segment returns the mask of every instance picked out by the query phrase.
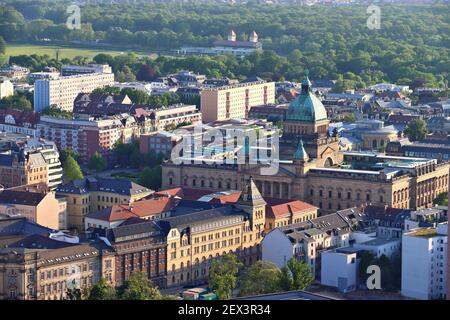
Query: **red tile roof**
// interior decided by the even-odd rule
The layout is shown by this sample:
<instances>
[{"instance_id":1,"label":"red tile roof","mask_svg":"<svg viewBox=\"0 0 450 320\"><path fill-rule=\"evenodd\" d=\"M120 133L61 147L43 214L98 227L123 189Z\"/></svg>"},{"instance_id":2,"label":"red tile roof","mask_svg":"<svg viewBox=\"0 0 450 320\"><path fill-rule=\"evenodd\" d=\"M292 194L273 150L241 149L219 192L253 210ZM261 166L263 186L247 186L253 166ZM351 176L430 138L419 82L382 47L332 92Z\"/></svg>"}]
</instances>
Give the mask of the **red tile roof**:
<instances>
[{"instance_id":1,"label":"red tile roof","mask_svg":"<svg viewBox=\"0 0 450 320\"><path fill-rule=\"evenodd\" d=\"M88 219L89 218L112 222L115 221L125 220L130 218L135 217L139 218L146 217L157 215L168 211L174 207L176 201L172 198L162 197L150 199L133 202L131 205L115 205L87 215Z\"/></svg>"},{"instance_id":2,"label":"red tile roof","mask_svg":"<svg viewBox=\"0 0 450 320\"><path fill-rule=\"evenodd\" d=\"M40 119L40 115L38 112L30 111L25 111L13 109L0 109L0 123L5 123L5 119L7 115L11 115L14 119L16 125L19 126L24 126L25 124L29 124L33 127L35 127L37 123L38 123Z\"/></svg>"},{"instance_id":3,"label":"red tile roof","mask_svg":"<svg viewBox=\"0 0 450 320\"><path fill-rule=\"evenodd\" d=\"M289 215L297 213L302 211L316 208L316 207L308 203L297 200L285 199L269 198L267 197L263 199L267 202L266 209L266 217L275 218L280 218L289 216Z\"/></svg>"},{"instance_id":4,"label":"red tile roof","mask_svg":"<svg viewBox=\"0 0 450 320\"><path fill-rule=\"evenodd\" d=\"M211 202L216 203L226 204L235 203L238 201L240 196L242 192L241 191L237 191L227 195L221 195L214 198Z\"/></svg>"},{"instance_id":5,"label":"red tile roof","mask_svg":"<svg viewBox=\"0 0 450 320\"><path fill-rule=\"evenodd\" d=\"M166 197L170 196L173 197L177 197L181 198L185 200L198 200L200 197L213 193L209 190L204 190L194 189L188 188L177 187L173 188L159 191L154 193L155 196Z\"/></svg>"}]
</instances>

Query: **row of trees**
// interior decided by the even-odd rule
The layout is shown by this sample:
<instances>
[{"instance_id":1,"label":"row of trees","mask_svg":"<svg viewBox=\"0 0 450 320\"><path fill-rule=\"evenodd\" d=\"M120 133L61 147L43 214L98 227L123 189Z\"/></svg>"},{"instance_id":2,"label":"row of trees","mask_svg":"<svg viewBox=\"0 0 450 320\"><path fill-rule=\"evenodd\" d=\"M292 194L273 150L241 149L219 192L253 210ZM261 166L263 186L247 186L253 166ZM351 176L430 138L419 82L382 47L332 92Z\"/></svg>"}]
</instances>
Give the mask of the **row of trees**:
<instances>
[{"instance_id":1,"label":"row of trees","mask_svg":"<svg viewBox=\"0 0 450 320\"><path fill-rule=\"evenodd\" d=\"M133 272L120 288L115 288L112 286L103 278L89 288L72 288L67 290L67 295L70 300L161 300L174 299L177 297L171 296L165 296L161 294L157 287L153 286L149 281L144 273L140 272Z\"/></svg>"},{"instance_id":2,"label":"row of trees","mask_svg":"<svg viewBox=\"0 0 450 320\"><path fill-rule=\"evenodd\" d=\"M133 103L141 105L150 105L151 107L158 108L175 104L181 102L182 98L176 93L171 92L160 95L150 95L141 90L137 90L132 88L125 88L121 89L117 87L107 86L94 89L93 93L100 93L116 95L127 95Z\"/></svg>"},{"instance_id":3,"label":"row of trees","mask_svg":"<svg viewBox=\"0 0 450 320\"><path fill-rule=\"evenodd\" d=\"M45 38L64 41L82 41L100 40L129 48L140 46L155 50L176 49L184 45L210 45L213 40L223 37L231 29L236 29L239 39L244 39L253 30L257 31L265 49L275 51L265 56L241 60L235 59L202 57L197 60L197 70L212 76L223 76L258 75L274 79L283 76L287 79L297 80L305 68L309 69L312 78L342 79L342 87L360 86L382 80L408 84L421 77L432 86L445 86L450 64L445 3L407 6L397 5L382 5L383 18L382 29L369 31L366 24L367 17L366 6L348 6L342 7L277 5L275 11L273 6L250 4L213 4L179 3L172 1L161 3L144 2L134 5L127 3L88 3L82 6L82 30L69 30L65 25L68 1L40 0L37 11L29 12L37 5L29 0L14 1L2 0L0 11L0 35L7 40L20 40L27 41ZM131 66L120 68L115 68L116 75L122 79L146 78L150 73L143 70L139 73ZM195 64L196 60L189 57L180 61L173 59L164 67L169 69L173 64L179 67Z\"/></svg>"},{"instance_id":4,"label":"row of trees","mask_svg":"<svg viewBox=\"0 0 450 320\"><path fill-rule=\"evenodd\" d=\"M228 299L232 298L234 289L239 288L239 295L244 296L271 293L294 290L302 290L308 287L313 281L313 277L309 266L292 258L288 261L286 266L280 269L275 264L265 261L258 261L247 268L243 268L242 265L234 254L226 254L219 261L214 261L211 267L209 275L209 286L217 295L219 299Z\"/></svg>"},{"instance_id":5,"label":"row of trees","mask_svg":"<svg viewBox=\"0 0 450 320\"><path fill-rule=\"evenodd\" d=\"M289 260L286 267L280 269L272 263L264 261L258 261L249 267L244 269L234 254L227 254L213 264L210 271L209 280L209 288L215 292L219 299L231 299L233 296L233 290L239 285L239 296L256 295L283 291L298 290L302 290L308 287L312 283L313 279L311 272L308 266L294 259ZM84 299L93 300L114 300L118 299L131 300L148 300L177 299L173 296L163 296L157 288L150 283L145 274L138 272L133 272L120 288L113 288L106 280L102 279L91 287L83 289L78 288L68 289L68 295L69 299L78 300Z\"/></svg>"}]
</instances>

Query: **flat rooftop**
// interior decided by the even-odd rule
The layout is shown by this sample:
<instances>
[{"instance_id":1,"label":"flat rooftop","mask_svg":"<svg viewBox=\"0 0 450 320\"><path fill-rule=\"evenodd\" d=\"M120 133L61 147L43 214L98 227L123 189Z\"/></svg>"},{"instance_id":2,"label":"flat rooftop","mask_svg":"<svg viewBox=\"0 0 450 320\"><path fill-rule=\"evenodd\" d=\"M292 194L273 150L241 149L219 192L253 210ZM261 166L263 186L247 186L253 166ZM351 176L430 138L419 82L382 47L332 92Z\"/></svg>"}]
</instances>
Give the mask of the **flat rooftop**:
<instances>
[{"instance_id":1,"label":"flat rooftop","mask_svg":"<svg viewBox=\"0 0 450 320\"><path fill-rule=\"evenodd\" d=\"M431 238L438 235L437 230L436 228L427 228L425 229L418 229L414 231L408 233L405 235L411 236L429 238Z\"/></svg>"},{"instance_id":2,"label":"flat rooftop","mask_svg":"<svg viewBox=\"0 0 450 320\"><path fill-rule=\"evenodd\" d=\"M360 243L357 245L366 246L378 246L396 242L398 242L401 240L399 239L392 239L382 238L376 237L378 238L375 238L366 242Z\"/></svg>"}]
</instances>

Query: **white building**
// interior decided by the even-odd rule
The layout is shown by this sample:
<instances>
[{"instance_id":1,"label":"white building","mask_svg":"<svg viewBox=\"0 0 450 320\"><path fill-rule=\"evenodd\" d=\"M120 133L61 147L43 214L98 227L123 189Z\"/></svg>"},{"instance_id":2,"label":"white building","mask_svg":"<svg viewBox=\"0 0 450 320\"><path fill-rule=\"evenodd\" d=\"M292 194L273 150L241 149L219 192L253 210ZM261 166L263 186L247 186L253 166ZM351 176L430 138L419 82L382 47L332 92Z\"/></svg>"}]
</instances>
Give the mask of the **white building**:
<instances>
[{"instance_id":1,"label":"white building","mask_svg":"<svg viewBox=\"0 0 450 320\"><path fill-rule=\"evenodd\" d=\"M438 299L444 299L447 288L447 279L448 273L447 269L448 231L448 222L438 224L437 228L416 229L403 235L402 252L402 277L401 292L404 296L423 300Z\"/></svg>"},{"instance_id":2,"label":"white building","mask_svg":"<svg viewBox=\"0 0 450 320\"><path fill-rule=\"evenodd\" d=\"M390 259L395 254L400 252L401 240L395 238L389 239L378 237L362 243L355 243L354 246L355 249L359 249L369 251L373 253L375 257L379 258L383 255Z\"/></svg>"},{"instance_id":3,"label":"white building","mask_svg":"<svg viewBox=\"0 0 450 320\"><path fill-rule=\"evenodd\" d=\"M19 66L12 64L14 65L2 67L0 69L0 76L4 76L11 79L16 80L24 78L29 74L30 70L27 68Z\"/></svg>"},{"instance_id":4,"label":"white building","mask_svg":"<svg viewBox=\"0 0 450 320\"><path fill-rule=\"evenodd\" d=\"M400 85L385 83L378 83L380 84L376 84L369 87L369 90L380 92L388 91L405 92L412 92L409 87L410 86L404 85Z\"/></svg>"},{"instance_id":5,"label":"white building","mask_svg":"<svg viewBox=\"0 0 450 320\"><path fill-rule=\"evenodd\" d=\"M14 86L10 80L6 79L0 79L0 99L14 95Z\"/></svg>"},{"instance_id":6,"label":"white building","mask_svg":"<svg viewBox=\"0 0 450 320\"><path fill-rule=\"evenodd\" d=\"M120 89L121 90L127 88L142 91L149 95L152 93L152 86L150 83L140 82L125 82L121 83L117 82L114 85L114 87L116 87Z\"/></svg>"},{"instance_id":7,"label":"white building","mask_svg":"<svg viewBox=\"0 0 450 320\"><path fill-rule=\"evenodd\" d=\"M353 231L357 229L358 223L362 218L354 214L356 208L349 209L341 210L336 213L323 216L307 221L271 230L264 238L261 243L262 260L273 262L280 268L286 265L287 261L293 257L298 260L308 264L315 276L320 274L320 263L321 253L331 248L349 247L350 243L350 238Z\"/></svg>"},{"instance_id":8,"label":"white building","mask_svg":"<svg viewBox=\"0 0 450 320\"><path fill-rule=\"evenodd\" d=\"M105 64L89 64L81 66L77 65L66 65L62 66L61 71L61 75L63 76L67 76L84 74L101 73L105 73L110 74L112 73L112 69L109 65Z\"/></svg>"},{"instance_id":9,"label":"white building","mask_svg":"<svg viewBox=\"0 0 450 320\"><path fill-rule=\"evenodd\" d=\"M349 292L354 290L357 288L358 280L358 275L359 261L357 255L358 250L350 247L346 248L324 251L321 255L321 284L327 286L338 288L339 291L344 292Z\"/></svg>"},{"instance_id":10,"label":"white building","mask_svg":"<svg viewBox=\"0 0 450 320\"><path fill-rule=\"evenodd\" d=\"M59 72L49 72L41 71L39 72L34 72L29 74L28 77L31 81L35 81L41 79L49 79L51 80L58 79L60 75Z\"/></svg>"},{"instance_id":11,"label":"white building","mask_svg":"<svg viewBox=\"0 0 450 320\"><path fill-rule=\"evenodd\" d=\"M53 80L45 79L36 80L34 91L34 111L41 111L50 106L55 106L60 109L67 111L73 111L73 102L79 93L89 93L98 87L111 86L114 84L114 73L88 73L86 74L68 76L63 76Z\"/></svg>"}]
</instances>

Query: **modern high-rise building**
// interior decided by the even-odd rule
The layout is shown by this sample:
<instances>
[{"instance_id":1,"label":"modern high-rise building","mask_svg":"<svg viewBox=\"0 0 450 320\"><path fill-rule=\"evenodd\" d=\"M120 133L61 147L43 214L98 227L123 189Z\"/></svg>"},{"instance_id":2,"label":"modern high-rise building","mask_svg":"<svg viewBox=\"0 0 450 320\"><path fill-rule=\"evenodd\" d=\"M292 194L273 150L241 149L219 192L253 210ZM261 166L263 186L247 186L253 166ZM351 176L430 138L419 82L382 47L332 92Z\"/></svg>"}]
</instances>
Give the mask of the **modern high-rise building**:
<instances>
[{"instance_id":1,"label":"modern high-rise building","mask_svg":"<svg viewBox=\"0 0 450 320\"><path fill-rule=\"evenodd\" d=\"M34 92L34 111L41 111L50 106L54 106L65 111L72 111L74 101L78 94L82 92L88 93L99 87L110 86L114 84L114 73L84 73L67 76L63 76L56 79L44 79L36 80Z\"/></svg>"},{"instance_id":2,"label":"modern high-rise building","mask_svg":"<svg viewBox=\"0 0 450 320\"><path fill-rule=\"evenodd\" d=\"M204 122L209 122L227 120L234 118L247 118L251 107L255 106L271 104L275 104L275 83L260 80L249 82L243 82L234 85L211 88L206 88L201 91L201 110Z\"/></svg>"}]
</instances>

